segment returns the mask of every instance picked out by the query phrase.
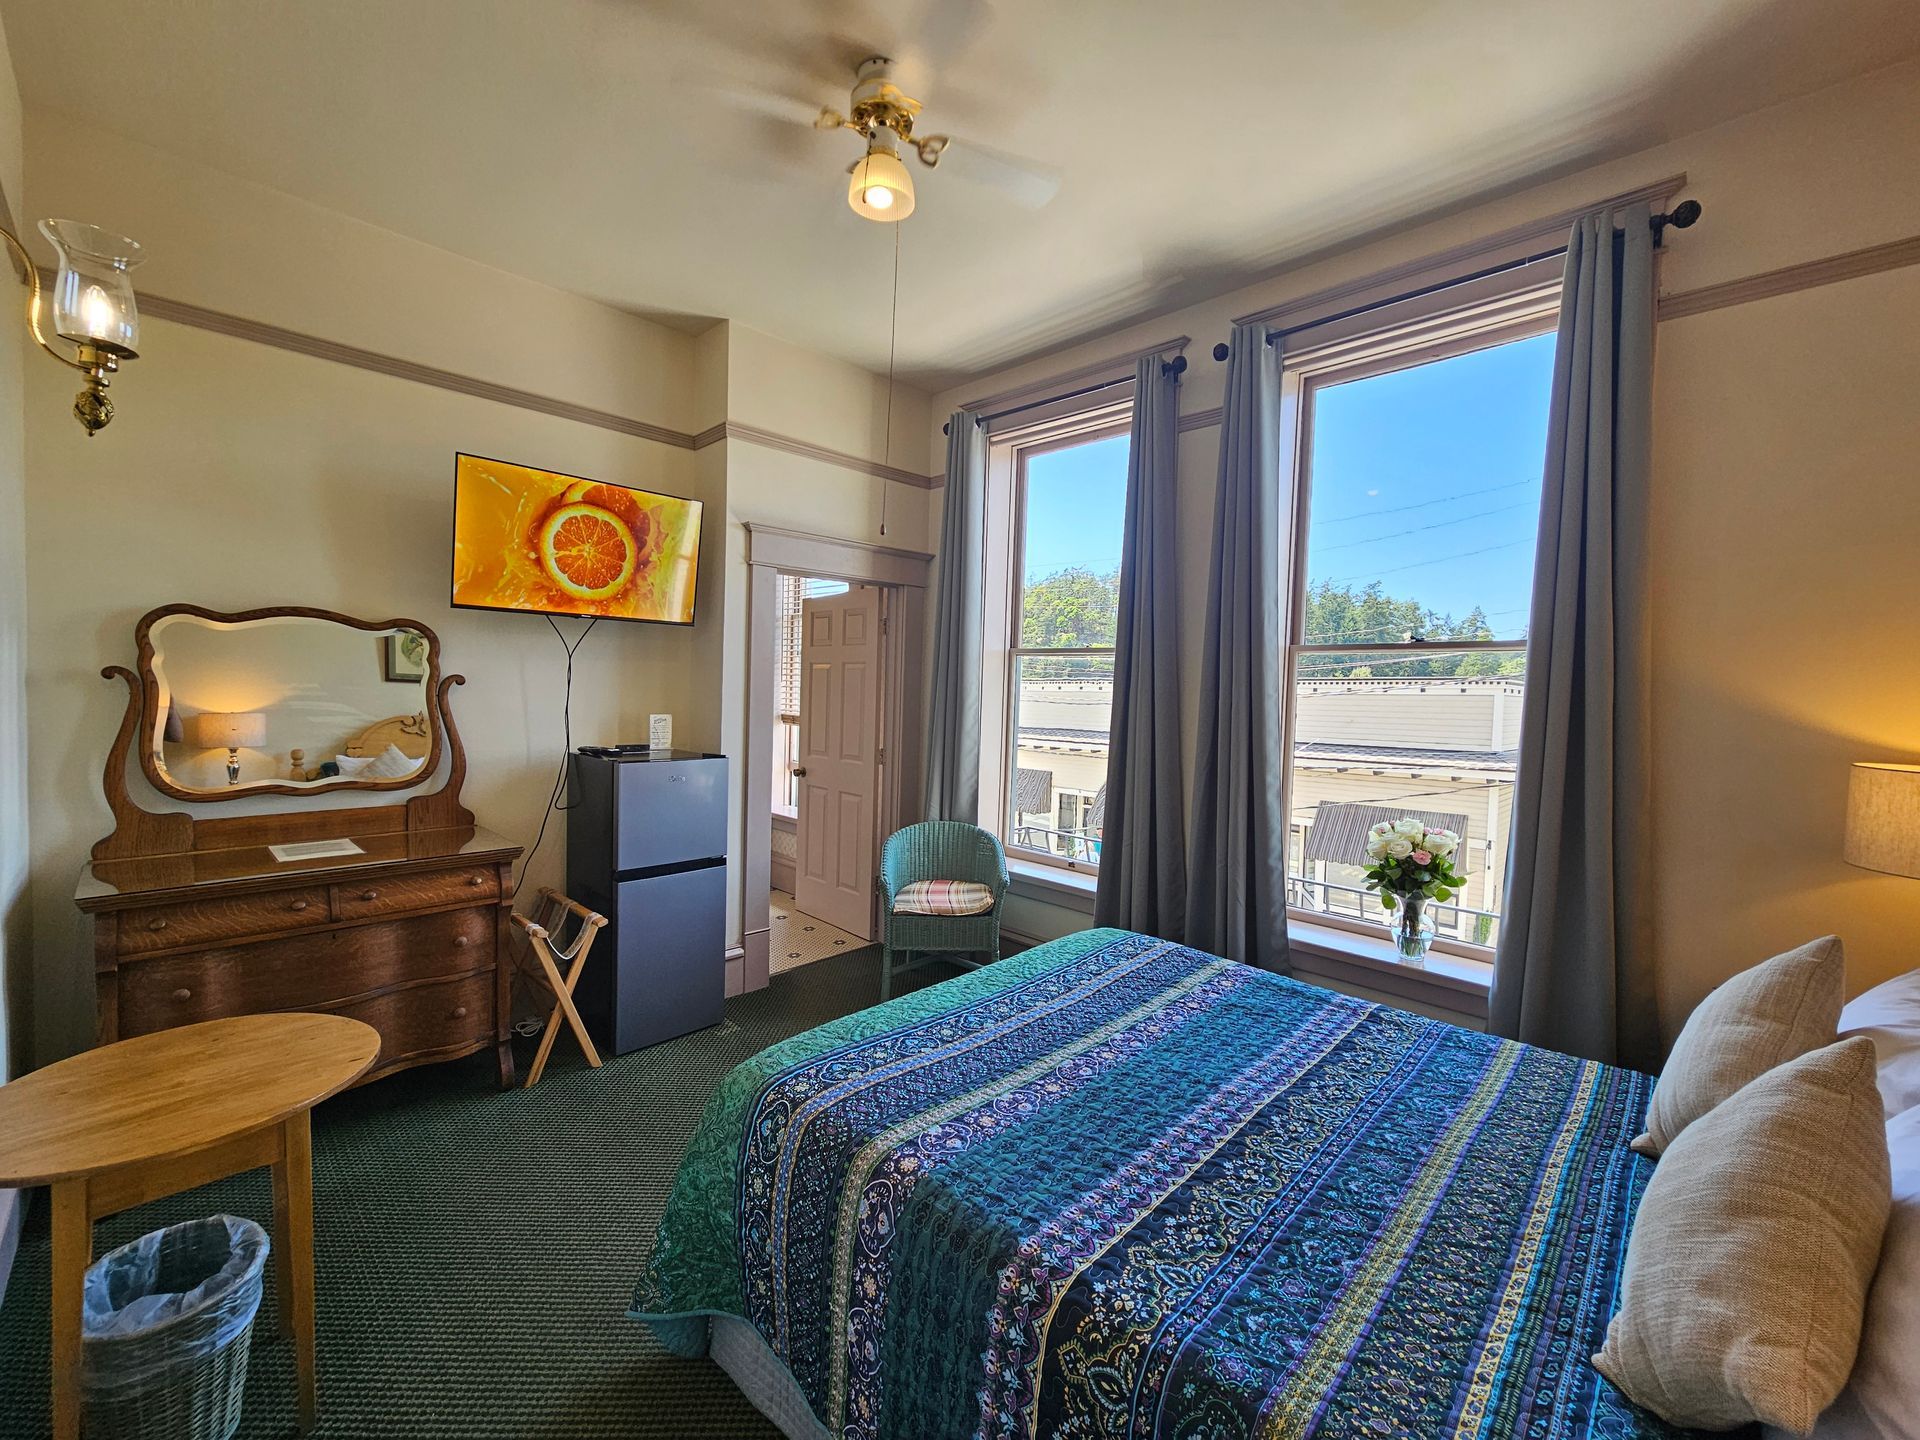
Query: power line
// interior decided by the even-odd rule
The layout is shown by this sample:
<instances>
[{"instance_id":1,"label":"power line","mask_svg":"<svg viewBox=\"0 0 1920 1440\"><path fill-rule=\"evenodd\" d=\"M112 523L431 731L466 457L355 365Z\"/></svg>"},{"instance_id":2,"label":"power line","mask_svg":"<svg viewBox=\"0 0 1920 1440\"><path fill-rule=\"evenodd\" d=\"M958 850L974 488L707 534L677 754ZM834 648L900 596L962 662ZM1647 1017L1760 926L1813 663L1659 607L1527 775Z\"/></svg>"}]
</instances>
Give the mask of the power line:
<instances>
[{"instance_id":1,"label":"power line","mask_svg":"<svg viewBox=\"0 0 1920 1440\"><path fill-rule=\"evenodd\" d=\"M1535 543L1532 539L1525 539L1437 557L1412 564L1345 577L1324 583L1335 584L1345 584L1442 564L1461 559L1492 553Z\"/></svg>"},{"instance_id":2,"label":"power line","mask_svg":"<svg viewBox=\"0 0 1920 1440\"><path fill-rule=\"evenodd\" d=\"M1379 543L1404 536L1458 525L1512 511L1533 508L1523 503L1503 506L1422 526L1417 526L1329 546L1310 547L1310 553L1315 552L1322 554L1343 549Z\"/></svg>"},{"instance_id":3,"label":"power line","mask_svg":"<svg viewBox=\"0 0 1920 1440\"><path fill-rule=\"evenodd\" d=\"M1401 511L1419 509L1527 486L1535 486L1541 483L1534 480L1524 480L1463 492L1454 495L1397 507ZM1310 519L1310 526L1343 523L1360 519L1379 518L1381 513L1378 509L1319 519Z\"/></svg>"},{"instance_id":4,"label":"power line","mask_svg":"<svg viewBox=\"0 0 1920 1440\"><path fill-rule=\"evenodd\" d=\"M1300 643L1304 645L1330 644L1340 640L1350 640L1357 644L1370 643L1364 636L1400 637L1408 633L1409 627L1402 623L1384 623L1379 625L1305 634ZM1453 635L1447 636L1426 635L1422 643L1442 647L1447 640L1481 640L1490 637ZM1519 614L1528 614L1531 607L1517 607L1493 612L1481 612L1483 619L1488 620ZM1522 637L1511 642L1517 645L1526 643Z\"/></svg>"}]
</instances>

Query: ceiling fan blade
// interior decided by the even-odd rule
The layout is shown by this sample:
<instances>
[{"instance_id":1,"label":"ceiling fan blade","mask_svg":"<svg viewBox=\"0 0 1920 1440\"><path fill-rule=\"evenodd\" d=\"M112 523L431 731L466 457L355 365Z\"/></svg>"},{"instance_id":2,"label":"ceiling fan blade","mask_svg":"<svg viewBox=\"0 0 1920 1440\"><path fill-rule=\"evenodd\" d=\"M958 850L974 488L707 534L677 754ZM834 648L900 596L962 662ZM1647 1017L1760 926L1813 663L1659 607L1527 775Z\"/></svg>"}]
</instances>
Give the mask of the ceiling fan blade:
<instances>
[{"instance_id":1,"label":"ceiling fan blade","mask_svg":"<svg viewBox=\"0 0 1920 1440\"><path fill-rule=\"evenodd\" d=\"M1022 206L1033 209L1042 208L1054 198L1061 186L1061 171L1040 162L982 145L958 136L949 137L938 161L938 171L997 189Z\"/></svg>"},{"instance_id":2,"label":"ceiling fan blade","mask_svg":"<svg viewBox=\"0 0 1920 1440\"><path fill-rule=\"evenodd\" d=\"M701 85L696 88L713 101L739 111L764 118L807 127L827 129L838 128L841 118L837 112L817 102L774 91L743 86ZM825 116L832 116L832 123L822 123Z\"/></svg>"},{"instance_id":3,"label":"ceiling fan blade","mask_svg":"<svg viewBox=\"0 0 1920 1440\"><path fill-rule=\"evenodd\" d=\"M924 0L915 24L901 37L892 60L895 80L909 94L924 102L935 89L937 77L972 49L991 18L991 0Z\"/></svg>"}]
</instances>

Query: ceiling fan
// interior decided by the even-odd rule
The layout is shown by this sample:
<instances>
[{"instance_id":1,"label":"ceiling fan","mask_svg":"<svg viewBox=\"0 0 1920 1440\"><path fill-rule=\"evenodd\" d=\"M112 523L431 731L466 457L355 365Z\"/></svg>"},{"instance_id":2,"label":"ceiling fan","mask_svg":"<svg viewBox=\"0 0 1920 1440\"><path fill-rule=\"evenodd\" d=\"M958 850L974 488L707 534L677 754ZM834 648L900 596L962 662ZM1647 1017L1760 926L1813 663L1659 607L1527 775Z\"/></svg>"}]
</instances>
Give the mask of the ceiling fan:
<instances>
[{"instance_id":1,"label":"ceiling fan","mask_svg":"<svg viewBox=\"0 0 1920 1440\"><path fill-rule=\"evenodd\" d=\"M943 164L951 172L996 188L1024 207L1039 208L1050 201L1059 188L1060 174L1050 167L947 134L916 134L914 126L924 106L895 83L892 59L874 54L858 63L846 114L830 106L814 110L785 96L761 92L731 94L736 103L782 120L803 121L821 132L852 131L866 141L866 152L849 166L848 204L857 214L874 221L896 224L914 212L916 197L912 174L901 158L903 149L911 149L921 164L930 169Z\"/></svg>"}]
</instances>

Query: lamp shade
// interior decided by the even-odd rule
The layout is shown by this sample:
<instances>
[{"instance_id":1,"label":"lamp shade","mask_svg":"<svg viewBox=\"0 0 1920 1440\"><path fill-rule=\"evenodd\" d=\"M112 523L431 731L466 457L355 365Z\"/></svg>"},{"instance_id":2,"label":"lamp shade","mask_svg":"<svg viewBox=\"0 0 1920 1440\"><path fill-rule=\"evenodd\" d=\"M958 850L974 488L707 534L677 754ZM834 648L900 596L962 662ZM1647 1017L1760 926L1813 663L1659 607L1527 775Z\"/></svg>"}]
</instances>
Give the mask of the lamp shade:
<instances>
[{"instance_id":1,"label":"lamp shade","mask_svg":"<svg viewBox=\"0 0 1920 1440\"><path fill-rule=\"evenodd\" d=\"M865 218L885 223L893 223L906 219L914 210L915 196L911 176L896 153L877 141L851 171L848 201L852 209Z\"/></svg>"},{"instance_id":2,"label":"lamp shade","mask_svg":"<svg viewBox=\"0 0 1920 1440\"><path fill-rule=\"evenodd\" d=\"M52 291L54 331L68 340L97 347L125 360L136 357L140 323L129 273L145 256L139 243L88 223L48 218L38 227L56 248L58 268Z\"/></svg>"},{"instance_id":3,"label":"lamp shade","mask_svg":"<svg viewBox=\"0 0 1920 1440\"><path fill-rule=\"evenodd\" d=\"M1843 856L1848 863L1867 869L1920 879L1920 766L1862 762L1851 766Z\"/></svg>"},{"instance_id":4,"label":"lamp shade","mask_svg":"<svg viewBox=\"0 0 1920 1440\"><path fill-rule=\"evenodd\" d=\"M265 714L256 712L225 713L221 712L203 712L189 718L185 729L193 743L204 748L236 749L242 747L259 747L265 741Z\"/></svg>"}]
</instances>

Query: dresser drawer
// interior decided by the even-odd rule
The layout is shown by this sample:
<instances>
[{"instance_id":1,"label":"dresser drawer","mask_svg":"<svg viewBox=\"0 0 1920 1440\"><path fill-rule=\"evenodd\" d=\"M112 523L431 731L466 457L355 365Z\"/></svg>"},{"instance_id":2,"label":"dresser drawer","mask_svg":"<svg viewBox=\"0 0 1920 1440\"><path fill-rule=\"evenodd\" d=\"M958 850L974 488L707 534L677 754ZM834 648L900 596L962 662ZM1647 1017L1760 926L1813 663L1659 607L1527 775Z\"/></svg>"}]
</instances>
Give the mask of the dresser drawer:
<instances>
[{"instance_id":1,"label":"dresser drawer","mask_svg":"<svg viewBox=\"0 0 1920 1440\"><path fill-rule=\"evenodd\" d=\"M329 918L327 889L321 887L216 898L128 910L119 919L116 949L122 954L142 954L324 924Z\"/></svg>"},{"instance_id":2,"label":"dresser drawer","mask_svg":"<svg viewBox=\"0 0 1920 1440\"><path fill-rule=\"evenodd\" d=\"M459 979L402 989L346 1005L333 1007L333 1012L363 1021L380 1033L381 1047L373 1069L380 1070L419 1054L493 1042L494 1036L494 976L479 974Z\"/></svg>"},{"instance_id":3,"label":"dresser drawer","mask_svg":"<svg viewBox=\"0 0 1920 1440\"><path fill-rule=\"evenodd\" d=\"M470 908L184 955L125 962L119 968L119 1034L123 1037L224 1016L264 1011L331 1008L371 991L413 980L456 976L479 969L489 975L495 960L496 911Z\"/></svg>"},{"instance_id":4,"label":"dresser drawer","mask_svg":"<svg viewBox=\"0 0 1920 1440\"><path fill-rule=\"evenodd\" d=\"M482 865L443 871L402 875L332 886L332 909L336 919L347 920L449 904L476 903L497 899L499 892L497 871L492 867Z\"/></svg>"}]
</instances>

